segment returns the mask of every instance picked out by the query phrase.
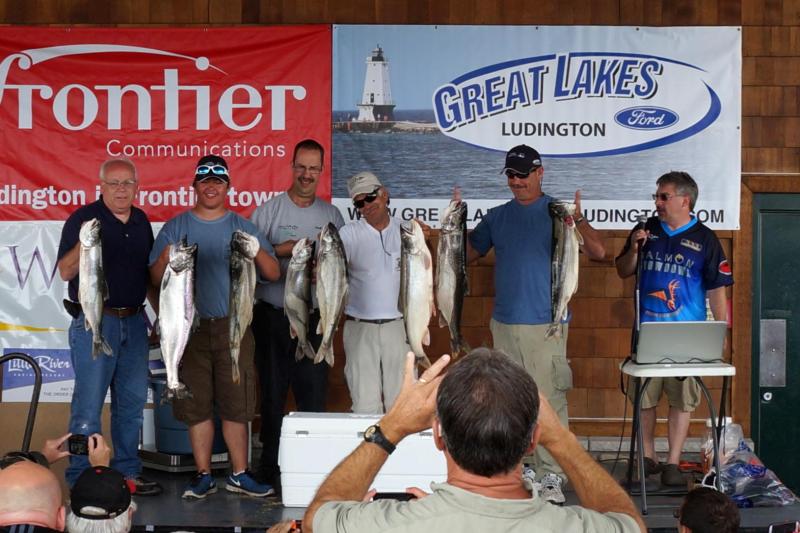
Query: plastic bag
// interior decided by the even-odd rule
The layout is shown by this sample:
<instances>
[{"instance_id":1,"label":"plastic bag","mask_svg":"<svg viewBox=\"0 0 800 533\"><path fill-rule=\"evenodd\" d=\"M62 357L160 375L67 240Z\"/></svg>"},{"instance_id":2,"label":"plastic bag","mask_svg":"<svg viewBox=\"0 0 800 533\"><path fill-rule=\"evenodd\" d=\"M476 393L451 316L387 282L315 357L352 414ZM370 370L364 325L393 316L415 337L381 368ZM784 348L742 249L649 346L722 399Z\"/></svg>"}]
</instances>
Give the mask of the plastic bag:
<instances>
[{"instance_id":1,"label":"plastic bag","mask_svg":"<svg viewBox=\"0 0 800 533\"><path fill-rule=\"evenodd\" d=\"M740 439L738 447L732 453L728 453L727 457L721 468L720 478L722 485L723 492L731 497L738 507L744 508L751 507L766 507L790 505L796 501L796 496L778 478L775 474L764 465L747 445L744 440Z\"/></svg>"}]
</instances>

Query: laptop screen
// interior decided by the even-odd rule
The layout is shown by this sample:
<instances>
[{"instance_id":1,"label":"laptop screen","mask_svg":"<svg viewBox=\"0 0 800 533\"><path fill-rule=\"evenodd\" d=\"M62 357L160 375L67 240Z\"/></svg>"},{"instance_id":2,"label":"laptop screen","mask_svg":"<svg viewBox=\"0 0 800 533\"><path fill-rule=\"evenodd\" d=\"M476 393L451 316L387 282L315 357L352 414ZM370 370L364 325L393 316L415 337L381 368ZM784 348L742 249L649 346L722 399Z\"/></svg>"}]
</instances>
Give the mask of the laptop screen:
<instances>
[{"instance_id":1,"label":"laptop screen","mask_svg":"<svg viewBox=\"0 0 800 533\"><path fill-rule=\"evenodd\" d=\"M671 363L678 364L722 362L724 343L728 324L724 321L671 321L669 322L646 322L641 324L636 353L633 358L636 363L643 364Z\"/></svg>"}]
</instances>

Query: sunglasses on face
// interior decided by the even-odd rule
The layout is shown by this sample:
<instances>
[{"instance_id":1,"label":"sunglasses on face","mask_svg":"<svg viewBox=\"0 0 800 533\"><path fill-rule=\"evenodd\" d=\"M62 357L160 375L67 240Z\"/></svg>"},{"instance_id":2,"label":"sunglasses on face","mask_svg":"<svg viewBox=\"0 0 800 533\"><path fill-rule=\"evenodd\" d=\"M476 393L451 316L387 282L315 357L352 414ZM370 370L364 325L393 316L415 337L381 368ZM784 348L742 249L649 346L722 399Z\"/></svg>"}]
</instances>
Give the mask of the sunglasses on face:
<instances>
[{"instance_id":1,"label":"sunglasses on face","mask_svg":"<svg viewBox=\"0 0 800 533\"><path fill-rule=\"evenodd\" d=\"M374 191L366 195L362 199L358 200L353 200L353 205L358 209L364 208L365 204L374 202L377 198L379 194L379 188Z\"/></svg>"},{"instance_id":2,"label":"sunglasses on face","mask_svg":"<svg viewBox=\"0 0 800 533\"><path fill-rule=\"evenodd\" d=\"M220 165L202 165L197 167L196 174L201 175L206 175L210 173L217 175L227 175L228 171L224 166Z\"/></svg>"},{"instance_id":3,"label":"sunglasses on face","mask_svg":"<svg viewBox=\"0 0 800 533\"><path fill-rule=\"evenodd\" d=\"M517 172L509 169L505 171L505 175L506 175L508 179L516 178L519 179L525 179L529 177L530 173L529 174L525 174Z\"/></svg>"},{"instance_id":4,"label":"sunglasses on face","mask_svg":"<svg viewBox=\"0 0 800 533\"><path fill-rule=\"evenodd\" d=\"M681 196L685 196L683 195L678 194L662 193L655 193L657 194L652 194L652 199L655 201L659 201L666 202L670 200L671 198Z\"/></svg>"}]
</instances>

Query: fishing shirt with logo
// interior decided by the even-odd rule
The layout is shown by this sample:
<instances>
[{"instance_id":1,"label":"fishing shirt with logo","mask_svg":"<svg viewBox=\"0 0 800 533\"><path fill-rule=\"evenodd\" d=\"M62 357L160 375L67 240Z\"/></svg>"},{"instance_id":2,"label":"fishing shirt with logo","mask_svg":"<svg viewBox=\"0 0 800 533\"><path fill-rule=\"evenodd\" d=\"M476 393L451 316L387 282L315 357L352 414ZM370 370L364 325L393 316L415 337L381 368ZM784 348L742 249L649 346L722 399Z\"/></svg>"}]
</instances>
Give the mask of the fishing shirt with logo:
<instances>
[{"instance_id":1,"label":"fishing shirt with logo","mask_svg":"<svg viewBox=\"0 0 800 533\"><path fill-rule=\"evenodd\" d=\"M260 246L269 254L274 256L274 250L263 234L249 221L230 211L215 220L203 220L190 211L186 211L166 222L158 234L150 256L150 265L156 262L166 245L175 243L185 236L189 245L198 244L195 273L195 305L200 318L218 318L227 316L230 296L230 273L231 237L236 230L240 230L258 238Z\"/></svg>"},{"instance_id":2,"label":"fishing shirt with logo","mask_svg":"<svg viewBox=\"0 0 800 533\"><path fill-rule=\"evenodd\" d=\"M640 289L640 311L641 321L706 321L706 292L733 283L732 273L720 243L714 232L693 217L689 223L672 231L655 216L646 221L645 229L651 233L642 250L642 269ZM630 235L625 246L618 258L627 253L630 247Z\"/></svg>"},{"instance_id":3,"label":"fishing shirt with logo","mask_svg":"<svg viewBox=\"0 0 800 533\"><path fill-rule=\"evenodd\" d=\"M344 220L338 209L326 201L316 198L312 204L306 207L299 207L291 199L288 194L284 193L274 197L256 209L251 216L251 220L270 243L277 245L289 240L298 240L305 238L317 240L322 228L330 222L339 230L344 224ZM276 282L260 282L256 288L256 298L277 307L284 307L285 278L290 257L278 257L282 277ZM312 286L312 298L314 307L316 307L315 290Z\"/></svg>"},{"instance_id":4,"label":"fishing shirt with logo","mask_svg":"<svg viewBox=\"0 0 800 533\"><path fill-rule=\"evenodd\" d=\"M556 200L546 194L531 204L523 206L515 199L489 210L487 214L469 235L470 245L481 255L485 255L493 246L496 254L494 277L496 291L493 314L494 320L506 324L543 324L552 322L551 285L551 261L553 238L552 218L549 213L549 204Z\"/></svg>"}]
</instances>

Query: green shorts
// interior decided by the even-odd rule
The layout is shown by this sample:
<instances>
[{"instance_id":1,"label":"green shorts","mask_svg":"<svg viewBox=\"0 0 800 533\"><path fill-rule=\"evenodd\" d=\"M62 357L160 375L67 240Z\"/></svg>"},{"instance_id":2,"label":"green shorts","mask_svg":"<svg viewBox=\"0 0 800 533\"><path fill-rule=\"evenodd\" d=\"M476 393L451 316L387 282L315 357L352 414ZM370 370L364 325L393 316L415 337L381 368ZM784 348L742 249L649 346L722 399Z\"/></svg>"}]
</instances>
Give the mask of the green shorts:
<instances>
[{"instance_id":1,"label":"green shorts","mask_svg":"<svg viewBox=\"0 0 800 533\"><path fill-rule=\"evenodd\" d=\"M227 318L218 319L201 319L198 327L191 335L184 351L179 372L180 379L192 394L192 398L172 400L174 417L190 426L212 418L215 412L223 420L246 423L254 419L256 403L256 387L254 361L254 339L249 326L241 342L239 360L240 382L234 385L232 375L232 365L229 343L229 322Z\"/></svg>"},{"instance_id":2,"label":"green shorts","mask_svg":"<svg viewBox=\"0 0 800 533\"><path fill-rule=\"evenodd\" d=\"M641 409L649 409L657 406L663 391L667 395L669 406L685 412L694 411L700 402L700 388L695 379L690 377L683 379L672 377L668 378L651 378L642 397ZM633 403L635 390L635 381L631 379L628 385L628 397Z\"/></svg>"}]
</instances>

